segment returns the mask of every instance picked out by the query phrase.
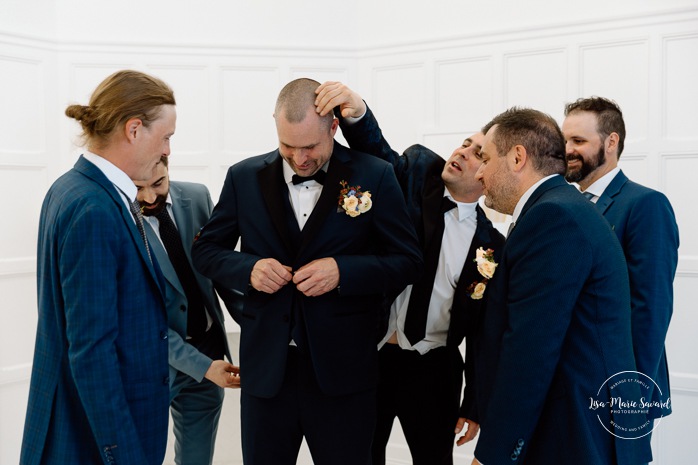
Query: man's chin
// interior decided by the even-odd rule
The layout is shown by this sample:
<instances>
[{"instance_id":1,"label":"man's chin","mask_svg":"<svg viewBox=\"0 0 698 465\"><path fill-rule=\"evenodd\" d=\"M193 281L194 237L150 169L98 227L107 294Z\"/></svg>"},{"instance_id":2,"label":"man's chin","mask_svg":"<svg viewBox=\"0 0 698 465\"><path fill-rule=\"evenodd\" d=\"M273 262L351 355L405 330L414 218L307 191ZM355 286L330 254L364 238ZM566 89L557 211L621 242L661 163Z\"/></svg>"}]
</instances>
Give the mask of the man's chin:
<instances>
[{"instance_id":1,"label":"man's chin","mask_svg":"<svg viewBox=\"0 0 698 465\"><path fill-rule=\"evenodd\" d=\"M152 206L145 206L141 208L141 209L143 216L157 216L164 209L166 205L165 203L162 203L157 205L150 207Z\"/></svg>"}]
</instances>

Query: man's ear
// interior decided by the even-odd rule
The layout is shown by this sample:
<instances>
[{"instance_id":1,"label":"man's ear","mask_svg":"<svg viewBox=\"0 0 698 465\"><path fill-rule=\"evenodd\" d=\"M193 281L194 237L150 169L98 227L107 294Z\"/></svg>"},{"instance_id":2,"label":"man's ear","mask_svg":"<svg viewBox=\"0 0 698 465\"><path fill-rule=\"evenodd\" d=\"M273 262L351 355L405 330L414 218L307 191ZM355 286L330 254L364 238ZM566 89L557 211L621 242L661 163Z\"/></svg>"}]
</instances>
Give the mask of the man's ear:
<instances>
[{"instance_id":1,"label":"man's ear","mask_svg":"<svg viewBox=\"0 0 698 465\"><path fill-rule=\"evenodd\" d=\"M127 120L124 126L124 134L129 142L132 142L136 140L144 126L140 118L132 118Z\"/></svg>"},{"instance_id":2,"label":"man's ear","mask_svg":"<svg viewBox=\"0 0 698 465\"><path fill-rule=\"evenodd\" d=\"M513 154L511 161L511 167L512 171L516 172L520 172L526 164L527 160L527 152L524 146L520 145L516 145L512 150Z\"/></svg>"},{"instance_id":3,"label":"man's ear","mask_svg":"<svg viewBox=\"0 0 698 465\"><path fill-rule=\"evenodd\" d=\"M617 159L618 155L619 141L620 140L619 136L616 132L612 132L605 140L605 150L606 154L614 154Z\"/></svg>"}]
</instances>

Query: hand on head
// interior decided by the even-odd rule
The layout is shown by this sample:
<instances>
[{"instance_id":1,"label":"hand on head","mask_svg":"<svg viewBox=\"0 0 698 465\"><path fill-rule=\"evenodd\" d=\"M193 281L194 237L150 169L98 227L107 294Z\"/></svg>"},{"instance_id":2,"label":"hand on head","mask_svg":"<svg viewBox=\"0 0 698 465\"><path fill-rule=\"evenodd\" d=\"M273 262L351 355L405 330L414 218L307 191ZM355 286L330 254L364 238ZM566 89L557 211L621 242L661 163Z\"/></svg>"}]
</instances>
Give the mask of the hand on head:
<instances>
[{"instance_id":1,"label":"hand on head","mask_svg":"<svg viewBox=\"0 0 698 465\"><path fill-rule=\"evenodd\" d=\"M317 97L315 102L316 106L316 111L322 116L332 112L335 107L339 107L342 117L350 117L357 118L362 116L366 111L366 106L361 96L340 82L328 81L319 86L316 91Z\"/></svg>"}]
</instances>

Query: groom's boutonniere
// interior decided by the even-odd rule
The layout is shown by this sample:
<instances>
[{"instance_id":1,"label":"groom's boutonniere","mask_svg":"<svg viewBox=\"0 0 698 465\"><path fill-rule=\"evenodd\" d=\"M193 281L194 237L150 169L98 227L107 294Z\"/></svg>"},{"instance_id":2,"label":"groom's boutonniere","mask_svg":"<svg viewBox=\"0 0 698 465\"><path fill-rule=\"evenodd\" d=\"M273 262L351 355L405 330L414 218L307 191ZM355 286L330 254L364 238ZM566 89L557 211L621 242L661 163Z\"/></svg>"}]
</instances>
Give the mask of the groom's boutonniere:
<instances>
[{"instance_id":1,"label":"groom's boutonniere","mask_svg":"<svg viewBox=\"0 0 698 465\"><path fill-rule=\"evenodd\" d=\"M370 210L372 207L372 201L370 191L361 191L361 186L348 186L347 181L341 181L340 184L342 186L339 197L338 202L339 207L338 212L344 211L348 216L355 217Z\"/></svg>"},{"instance_id":2,"label":"groom's boutonniere","mask_svg":"<svg viewBox=\"0 0 698 465\"><path fill-rule=\"evenodd\" d=\"M481 281L476 281L471 284L466 291L471 298L475 300L482 299L488 280L492 278L496 270L497 264L494 260L494 253L493 249L482 250L484 249L480 246L476 251L476 257L474 260L477 265L477 271L485 278Z\"/></svg>"}]
</instances>

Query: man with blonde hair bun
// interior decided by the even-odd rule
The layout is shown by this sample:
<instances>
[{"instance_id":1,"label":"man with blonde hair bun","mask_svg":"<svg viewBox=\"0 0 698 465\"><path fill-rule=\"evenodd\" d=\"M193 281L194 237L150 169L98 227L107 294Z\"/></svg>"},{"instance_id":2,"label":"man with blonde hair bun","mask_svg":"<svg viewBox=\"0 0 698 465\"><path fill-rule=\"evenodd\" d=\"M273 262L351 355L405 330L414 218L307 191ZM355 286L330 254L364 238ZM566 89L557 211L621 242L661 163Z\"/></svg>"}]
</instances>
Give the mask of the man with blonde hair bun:
<instances>
[{"instance_id":1,"label":"man with blonde hair bun","mask_svg":"<svg viewBox=\"0 0 698 465\"><path fill-rule=\"evenodd\" d=\"M119 71L106 78L95 90L88 106L70 104L65 114L81 123L87 149L72 169L55 182L46 195L41 212L37 255L38 321L34 359L20 461L21 465L109 463L140 465L161 465L166 450L169 396L167 322L162 274L146 240L136 197L136 187L131 179L146 181L152 177L161 157L170 155L170 138L175 130L176 115L174 93L163 81L136 71Z\"/></svg>"}]
</instances>

